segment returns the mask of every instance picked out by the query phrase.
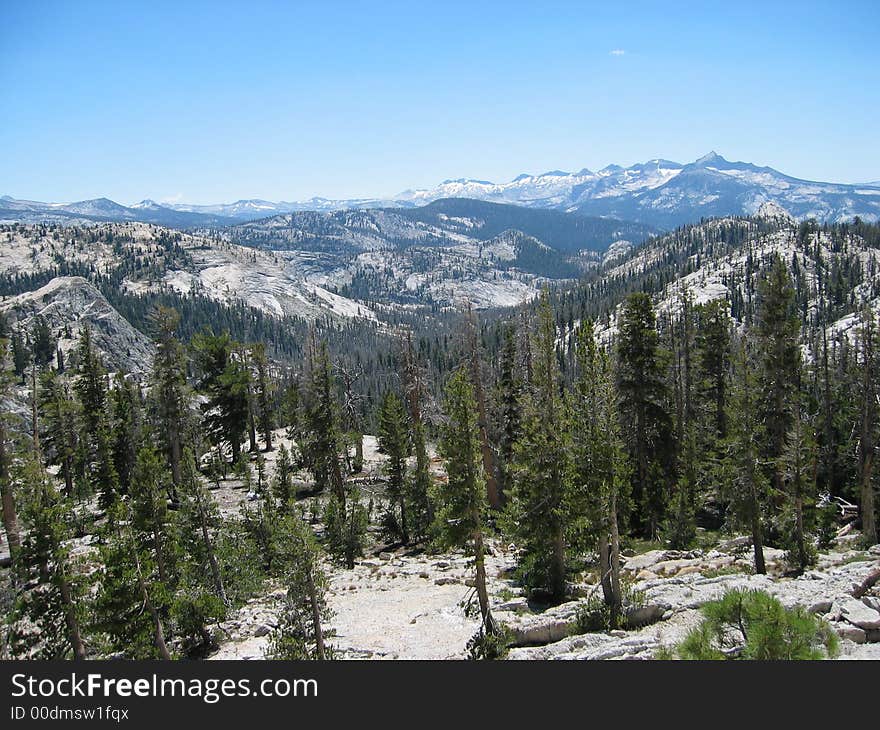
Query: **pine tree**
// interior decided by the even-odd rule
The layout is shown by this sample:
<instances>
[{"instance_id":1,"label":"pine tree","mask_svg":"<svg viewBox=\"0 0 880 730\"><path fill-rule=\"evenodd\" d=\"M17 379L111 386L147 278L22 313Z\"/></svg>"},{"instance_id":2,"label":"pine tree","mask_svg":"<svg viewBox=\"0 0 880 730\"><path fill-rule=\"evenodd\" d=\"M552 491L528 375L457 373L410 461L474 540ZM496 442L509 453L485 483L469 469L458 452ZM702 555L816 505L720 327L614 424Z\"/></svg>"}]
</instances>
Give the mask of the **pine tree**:
<instances>
[{"instance_id":1,"label":"pine tree","mask_svg":"<svg viewBox=\"0 0 880 730\"><path fill-rule=\"evenodd\" d=\"M77 362L75 386L75 391L81 403L84 429L85 434L95 435L106 427L107 392L106 381L107 374L100 357L92 343L91 331L89 327L84 327L80 333L80 338L77 350Z\"/></svg>"},{"instance_id":2,"label":"pine tree","mask_svg":"<svg viewBox=\"0 0 880 730\"><path fill-rule=\"evenodd\" d=\"M85 475L90 492L99 494L101 508L108 508L116 496L118 489L118 478L115 468L112 450L112 436L107 412L108 400L106 381L107 373L92 343L90 328L86 327L81 330L77 354L77 367L74 388L79 400L82 422L83 448L81 455L85 462L78 469Z\"/></svg>"},{"instance_id":3,"label":"pine tree","mask_svg":"<svg viewBox=\"0 0 880 730\"><path fill-rule=\"evenodd\" d=\"M776 255L768 275L761 283L759 312L756 335L757 355L759 364L760 414L765 425L766 441L762 452L768 463L770 476L776 493L784 494L783 473L781 459L785 449L787 436L793 422L796 390L800 368L799 330L795 307L794 290L786 268L780 257Z\"/></svg>"},{"instance_id":4,"label":"pine tree","mask_svg":"<svg viewBox=\"0 0 880 730\"><path fill-rule=\"evenodd\" d=\"M342 450L337 399L335 395L335 385L326 343L322 343L320 349L313 347L309 387L299 437L301 453L306 466L312 472L317 492L329 488L343 506L346 498L340 462L340 454Z\"/></svg>"},{"instance_id":5,"label":"pine tree","mask_svg":"<svg viewBox=\"0 0 880 730\"><path fill-rule=\"evenodd\" d=\"M31 348L35 365L42 370L46 368L54 359L56 351L56 341L52 334L51 329L45 319L42 315L38 315L33 321L31 333L32 346Z\"/></svg>"},{"instance_id":6,"label":"pine tree","mask_svg":"<svg viewBox=\"0 0 880 730\"><path fill-rule=\"evenodd\" d=\"M19 377L22 384L24 384L26 372L32 358L30 350L27 345L26 337L18 330L11 334L11 350L13 370L15 374Z\"/></svg>"},{"instance_id":7,"label":"pine tree","mask_svg":"<svg viewBox=\"0 0 880 730\"><path fill-rule=\"evenodd\" d=\"M110 395L113 417L112 458L119 485L120 492L124 494L128 492L137 454L138 445L141 439L142 419L142 410L139 390L131 380L121 377L117 377L115 386Z\"/></svg>"},{"instance_id":8,"label":"pine tree","mask_svg":"<svg viewBox=\"0 0 880 730\"><path fill-rule=\"evenodd\" d=\"M728 418L729 433L724 454L723 471L726 493L736 520L750 531L754 554L754 569L757 574L766 574L763 546L765 532L763 514L767 498L768 482L761 458L761 448L764 442L764 429L759 412L754 369L750 359L747 342L743 342L736 356L734 371L736 375L730 399Z\"/></svg>"},{"instance_id":9,"label":"pine tree","mask_svg":"<svg viewBox=\"0 0 880 730\"><path fill-rule=\"evenodd\" d=\"M380 448L388 457L385 468L388 479L386 493L398 512L392 515L387 522L392 525L397 537L405 544L409 544L410 536L406 521L410 511L406 494L407 471L407 459L410 447L405 410L400 398L392 391L388 391L383 399L380 411L378 440Z\"/></svg>"},{"instance_id":10,"label":"pine tree","mask_svg":"<svg viewBox=\"0 0 880 730\"><path fill-rule=\"evenodd\" d=\"M324 626L332 617L332 612L326 602L327 578L319 563L320 552L310 528L299 518L291 515L281 519L280 529L286 549L284 581L287 589L284 606L277 627L270 636L267 658L283 660L322 660L332 658L332 648L327 646Z\"/></svg>"},{"instance_id":11,"label":"pine tree","mask_svg":"<svg viewBox=\"0 0 880 730\"><path fill-rule=\"evenodd\" d=\"M484 535L486 529L488 506L486 498L479 431L478 409L470 380L465 371L460 369L454 373L447 383L444 410L447 420L443 428L439 449L446 466L447 482L436 488L436 531L440 543L446 547L464 548L474 554L475 586L478 599L483 632L495 634L498 628L492 618L486 583Z\"/></svg>"},{"instance_id":12,"label":"pine tree","mask_svg":"<svg viewBox=\"0 0 880 730\"><path fill-rule=\"evenodd\" d=\"M263 437L266 451L272 451L272 431L274 427L274 422L272 408L272 402L273 396L270 389L271 385L268 375L268 364L265 346L262 342L251 346L251 359L256 372L255 384L256 388L255 401L257 413L256 419L258 428Z\"/></svg>"},{"instance_id":13,"label":"pine tree","mask_svg":"<svg viewBox=\"0 0 880 730\"><path fill-rule=\"evenodd\" d=\"M151 406L155 413L157 432L162 438L174 485L179 486L182 480L181 463L184 434L187 428L187 415L191 396L187 378L187 361L185 349L176 336L180 323L180 315L176 310L159 306L151 314L151 324L155 333L156 351L150 381Z\"/></svg>"},{"instance_id":14,"label":"pine tree","mask_svg":"<svg viewBox=\"0 0 880 730\"><path fill-rule=\"evenodd\" d=\"M192 343L196 365L200 372L198 388L208 399L201 407L206 428L216 444L227 443L231 449L233 463L238 463L241 453L241 438L248 425L250 376L237 351L237 347L227 332L218 336L208 331L194 336Z\"/></svg>"},{"instance_id":15,"label":"pine tree","mask_svg":"<svg viewBox=\"0 0 880 730\"><path fill-rule=\"evenodd\" d=\"M567 521L566 506L571 486L572 471L567 410L560 393L560 380L555 343L556 331L548 296L545 290L540 301L538 328L535 335L532 376L529 395L524 408L522 433L515 450L514 482L509 507L509 525L522 552L518 575L528 588L546 593L551 600L562 600L566 586L566 541Z\"/></svg>"},{"instance_id":16,"label":"pine tree","mask_svg":"<svg viewBox=\"0 0 880 730\"><path fill-rule=\"evenodd\" d=\"M860 508L861 514L863 539L869 546L878 542L878 535L874 489L874 459L877 441L878 417L878 387L877 382L880 371L880 359L877 348L878 328L875 324L873 313L867 308L862 315L862 323L859 335L860 347L860 375L859 400L860 404L859 447Z\"/></svg>"},{"instance_id":17,"label":"pine tree","mask_svg":"<svg viewBox=\"0 0 880 730\"><path fill-rule=\"evenodd\" d=\"M500 509L502 505L498 487L495 465L495 454L489 440L488 429L488 412L483 385L481 350L478 339L478 323L476 315L468 302L466 317L466 340L467 354L478 411L480 432L481 448L488 503L492 509Z\"/></svg>"},{"instance_id":18,"label":"pine tree","mask_svg":"<svg viewBox=\"0 0 880 730\"><path fill-rule=\"evenodd\" d=\"M368 517L367 510L362 504L359 490L353 489L349 495L345 505L341 505L335 496L331 496L327 503L324 516L327 547L330 554L343 562L346 568L354 569L356 558L363 556L365 547L364 541L368 524Z\"/></svg>"},{"instance_id":19,"label":"pine tree","mask_svg":"<svg viewBox=\"0 0 880 730\"><path fill-rule=\"evenodd\" d=\"M698 392L711 408L712 438L707 439L710 444L717 439L724 439L727 434L726 416L727 408L727 383L730 364L730 353L731 325L727 302L722 298L696 308L699 324L696 340L696 356L698 363Z\"/></svg>"},{"instance_id":20,"label":"pine tree","mask_svg":"<svg viewBox=\"0 0 880 730\"><path fill-rule=\"evenodd\" d=\"M789 546L787 560L802 572L815 562L816 556L811 539L811 534L815 519L815 508L817 500L815 473L815 442L811 425L801 406L796 406L795 416L787 438L785 449L782 456L782 466L783 480L786 490L786 510L783 516L785 524L785 540Z\"/></svg>"},{"instance_id":21,"label":"pine tree","mask_svg":"<svg viewBox=\"0 0 880 730\"><path fill-rule=\"evenodd\" d=\"M500 490L503 497L510 484L515 444L520 434L522 386L517 360L516 333L513 326L509 326L505 331L503 347L500 358L500 371L497 389L498 393L499 413L498 417L500 434L499 459Z\"/></svg>"},{"instance_id":22,"label":"pine tree","mask_svg":"<svg viewBox=\"0 0 880 730\"><path fill-rule=\"evenodd\" d=\"M572 442L574 457L574 488L569 499L572 518L571 540L581 553L597 545L600 563L600 579L605 603L610 609L611 625L618 625L623 602L620 578L620 547L619 524L624 508L629 475L624 448L620 439L617 412L617 398L608 354L600 351L597 345L592 322L587 319L578 330L576 357L577 375L573 393Z\"/></svg>"},{"instance_id":23,"label":"pine tree","mask_svg":"<svg viewBox=\"0 0 880 730\"><path fill-rule=\"evenodd\" d=\"M159 581L167 588L172 588L174 581L175 546L170 532L167 493L167 486L164 482L166 472L159 453L151 443L147 442L139 448L132 475L130 493L130 505L132 520L132 527L143 542L143 549L151 551L151 559L155 564Z\"/></svg>"},{"instance_id":24,"label":"pine tree","mask_svg":"<svg viewBox=\"0 0 880 730\"><path fill-rule=\"evenodd\" d=\"M180 509L176 512L177 533L180 537L179 581L177 585L171 610L177 632L186 638L192 647L191 652L200 652L214 646L216 642L208 629L209 624L224 620L229 603L215 546L215 536L222 526L219 510L199 478L191 451L186 447L183 453Z\"/></svg>"},{"instance_id":25,"label":"pine tree","mask_svg":"<svg viewBox=\"0 0 880 730\"><path fill-rule=\"evenodd\" d=\"M15 496L10 471L11 456L9 452L10 440L10 433L7 413L0 412L0 503L3 525L10 552L10 556L14 564L17 559L21 541L21 535L19 530ZM5 401L11 389L12 381L11 372L8 366L9 354L9 341L5 339L0 339L0 399Z\"/></svg>"},{"instance_id":26,"label":"pine tree","mask_svg":"<svg viewBox=\"0 0 880 730\"><path fill-rule=\"evenodd\" d=\"M118 499L109 509L104 538L101 548L101 567L99 587L95 600L94 628L105 635L108 643L107 649L133 659L172 658L166 643L163 615L167 612L169 597L166 586L158 578L152 558L136 537L132 525L132 517L126 504Z\"/></svg>"},{"instance_id":27,"label":"pine tree","mask_svg":"<svg viewBox=\"0 0 880 730\"><path fill-rule=\"evenodd\" d=\"M415 467L406 483L407 501L410 511L408 526L410 532L417 540L427 536L434 518L433 507L430 497L433 482L427 450L425 428L422 417L422 404L425 396L422 372L417 362L412 343L411 332L407 334L403 380L410 427L410 439L412 451L415 456Z\"/></svg>"},{"instance_id":28,"label":"pine tree","mask_svg":"<svg viewBox=\"0 0 880 730\"><path fill-rule=\"evenodd\" d=\"M57 464L65 483L65 497L72 497L74 493L75 464L79 437L77 426L80 417L77 403L71 394L66 379L54 371L48 370L41 375L39 391L39 409L43 428L42 443L50 465Z\"/></svg>"},{"instance_id":29,"label":"pine tree","mask_svg":"<svg viewBox=\"0 0 880 730\"><path fill-rule=\"evenodd\" d=\"M34 456L26 457L20 468L21 518L26 528L21 546L20 559L16 561L19 588L11 616L13 653L23 658L62 659L70 656L80 660L87 658L82 632L87 581L83 573L75 568L66 542L72 537L68 525L69 505L59 494ZM25 625L31 630L19 630Z\"/></svg>"},{"instance_id":30,"label":"pine tree","mask_svg":"<svg viewBox=\"0 0 880 730\"><path fill-rule=\"evenodd\" d=\"M678 446L678 459L677 478L674 488L667 529L670 547L684 549L690 546L696 536L696 523L695 514L697 499L698 475L700 468L697 443L698 423L693 356L695 340L693 308L689 292L685 289L681 296L681 306L677 323L673 323L669 330L673 333L675 360L676 422L676 442Z\"/></svg>"},{"instance_id":31,"label":"pine tree","mask_svg":"<svg viewBox=\"0 0 880 730\"><path fill-rule=\"evenodd\" d=\"M639 506L641 532L646 538L656 539L665 513L668 488L672 475L671 463L674 457L674 447L669 414L666 407L667 389L664 378L665 354L660 348L653 306L649 296L644 293L633 293L626 300L621 319L619 339L617 345L619 408L625 442L628 446L633 478L633 496Z\"/></svg>"}]
</instances>

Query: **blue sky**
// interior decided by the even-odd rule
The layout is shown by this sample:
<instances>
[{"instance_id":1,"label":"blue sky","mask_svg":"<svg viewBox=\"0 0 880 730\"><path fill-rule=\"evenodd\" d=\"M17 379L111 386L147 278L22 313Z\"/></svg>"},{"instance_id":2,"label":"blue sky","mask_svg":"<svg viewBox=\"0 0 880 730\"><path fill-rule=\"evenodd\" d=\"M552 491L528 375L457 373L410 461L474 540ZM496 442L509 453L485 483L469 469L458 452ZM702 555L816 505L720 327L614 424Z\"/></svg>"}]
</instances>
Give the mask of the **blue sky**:
<instances>
[{"instance_id":1,"label":"blue sky","mask_svg":"<svg viewBox=\"0 0 880 730\"><path fill-rule=\"evenodd\" d=\"M520 173L632 163L660 157L686 162L714 149L727 158L769 165L798 177L849 182L880 180L880 43L880 2L846 2L458 3L209 2L0 2L0 150L0 194L59 202L105 195L126 204L145 198L215 203L246 197L285 199L392 195L408 187L428 187L453 176L507 181Z\"/></svg>"}]
</instances>

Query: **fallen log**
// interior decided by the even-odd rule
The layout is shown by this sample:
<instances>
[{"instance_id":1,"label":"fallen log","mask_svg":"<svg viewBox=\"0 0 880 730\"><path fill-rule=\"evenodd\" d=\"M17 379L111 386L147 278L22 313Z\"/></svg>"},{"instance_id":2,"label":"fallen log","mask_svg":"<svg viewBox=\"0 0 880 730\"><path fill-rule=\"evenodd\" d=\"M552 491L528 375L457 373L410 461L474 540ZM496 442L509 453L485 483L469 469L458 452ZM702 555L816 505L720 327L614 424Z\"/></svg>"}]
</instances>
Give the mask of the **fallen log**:
<instances>
[{"instance_id":1,"label":"fallen log","mask_svg":"<svg viewBox=\"0 0 880 730\"><path fill-rule=\"evenodd\" d=\"M855 598L860 598L866 594L872 587L880 581L880 569L877 569L868 575L862 583L853 590L851 595Z\"/></svg>"}]
</instances>

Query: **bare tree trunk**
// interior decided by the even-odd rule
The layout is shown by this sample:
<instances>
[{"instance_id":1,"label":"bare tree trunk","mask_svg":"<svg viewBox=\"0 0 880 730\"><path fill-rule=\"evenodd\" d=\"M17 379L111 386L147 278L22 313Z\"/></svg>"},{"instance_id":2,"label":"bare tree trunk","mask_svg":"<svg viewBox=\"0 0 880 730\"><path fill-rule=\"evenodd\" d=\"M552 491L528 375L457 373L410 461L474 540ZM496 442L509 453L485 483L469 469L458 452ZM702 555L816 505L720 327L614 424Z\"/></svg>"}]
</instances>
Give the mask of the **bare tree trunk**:
<instances>
[{"instance_id":1,"label":"bare tree trunk","mask_svg":"<svg viewBox=\"0 0 880 730\"><path fill-rule=\"evenodd\" d=\"M750 524L754 555L755 570L756 574L766 574L766 567L763 552L763 540L761 523L760 518L760 507L755 490L754 479L752 475L750 486L751 490L750 499Z\"/></svg>"},{"instance_id":2,"label":"bare tree trunk","mask_svg":"<svg viewBox=\"0 0 880 730\"><path fill-rule=\"evenodd\" d=\"M614 598L611 574L612 570L611 565L611 545L610 536L606 534L602 534L599 538L598 547L600 571L600 583L602 588L604 601L606 605L611 606Z\"/></svg>"},{"instance_id":3,"label":"bare tree trunk","mask_svg":"<svg viewBox=\"0 0 880 730\"><path fill-rule=\"evenodd\" d=\"M474 533L473 537L475 550L475 584L480 608L480 612L484 629L487 634L493 634L497 632L497 627L491 614L490 604L486 584L485 557L485 551L483 539L482 530L478 528Z\"/></svg>"},{"instance_id":4,"label":"bare tree trunk","mask_svg":"<svg viewBox=\"0 0 880 730\"><path fill-rule=\"evenodd\" d=\"M320 611L318 603L317 595L312 573L310 568L307 573L308 577L307 582L309 594L309 598L312 614L313 630L315 636L317 660L325 660L325 649L320 617Z\"/></svg>"},{"instance_id":5,"label":"bare tree trunk","mask_svg":"<svg viewBox=\"0 0 880 730\"><path fill-rule=\"evenodd\" d=\"M137 552L137 547L133 545L133 554L135 562L138 581L139 586L144 605L152 619L154 627L154 644L161 657L166 660L171 660L171 656L167 648L164 637L164 633L160 617L157 610L151 600L148 593L146 584L143 576L140 561Z\"/></svg>"},{"instance_id":6,"label":"bare tree trunk","mask_svg":"<svg viewBox=\"0 0 880 730\"><path fill-rule=\"evenodd\" d=\"M63 567L59 565L57 569L58 573L59 591L61 595L65 611L65 620L68 630L69 638L74 654L75 660L86 660L86 653L82 639L78 620L76 616L76 609L71 596L69 585Z\"/></svg>"},{"instance_id":7,"label":"bare tree trunk","mask_svg":"<svg viewBox=\"0 0 880 730\"><path fill-rule=\"evenodd\" d=\"M197 500L203 541L207 551L213 579L217 593L224 605L228 606L229 604L213 545L208 529L207 520L201 493L197 493ZM197 485L197 489L201 490L201 485Z\"/></svg>"},{"instance_id":8,"label":"bare tree trunk","mask_svg":"<svg viewBox=\"0 0 880 730\"><path fill-rule=\"evenodd\" d=\"M620 581L620 541L617 510L617 498L615 494L611 500L610 518L611 526L611 547L610 552L612 593L613 597L612 610L612 621L616 624L619 615L623 604L623 599Z\"/></svg>"},{"instance_id":9,"label":"bare tree trunk","mask_svg":"<svg viewBox=\"0 0 880 730\"><path fill-rule=\"evenodd\" d=\"M880 581L880 569L878 569L869 574L860 585L853 589L852 594L853 598L860 598L866 594L870 589Z\"/></svg>"}]
</instances>

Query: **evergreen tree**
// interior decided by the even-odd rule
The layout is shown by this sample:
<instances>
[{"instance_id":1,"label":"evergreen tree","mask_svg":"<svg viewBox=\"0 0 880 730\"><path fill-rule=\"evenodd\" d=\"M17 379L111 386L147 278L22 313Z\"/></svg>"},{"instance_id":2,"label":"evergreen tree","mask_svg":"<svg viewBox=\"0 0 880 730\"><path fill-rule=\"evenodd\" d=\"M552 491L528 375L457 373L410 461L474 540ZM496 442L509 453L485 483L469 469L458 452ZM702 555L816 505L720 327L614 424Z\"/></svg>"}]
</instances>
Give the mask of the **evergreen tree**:
<instances>
[{"instance_id":1,"label":"evergreen tree","mask_svg":"<svg viewBox=\"0 0 880 730\"><path fill-rule=\"evenodd\" d=\"M322 491L329 487L342 506L346 499L340 462L341 444L341 432L339 422L338 405L335 395L335 384L326 343L322 343L321 348L313 347L313 351L308 393L301 425L299 444L304 462L313 475L316 491Z\"/></svg>"},{"instance_id":2,"label":"evergreen tree","mask_svg":"<svg viewBox=\"0 0 880 730\"><path fill-rule=\"evenodd\" d=\"M783 472L781 459L786 447L786 440L793 423L800 362L800 350L798 344L799 327L795 307L795 294L785 265L777 254L766 278L761 282L759 311L756 335L757 355L759 364L760 414L765 427L766 440L762 453L767 461L774 490L779 494L784 494Z\"/></svg>"},{"instance_id":3,"label":"evergreen tree","mask_svg":"<svg viewBox=\"0 0 880 730\"><path fill-rule=\"evenodd\" d=\"M17 559L21 541L21 535L19 530L15 495L10 470L12 455L9 451L10 443L9 414L0 411L0 503L3 525L13 565ZM11 389L12 381L11 372L8 365L9 342L5 339L0 339L0 399L5 400L8 396Z\"/></svg>"},{"instance_id":4,"label":"evergreen tree","mask_svg":"<svg viewBox=\"0 0 880 730\"><path fill-rule=\"evenodd\" d=\"M54 371L48 370L41 374L39 392L39 407L43 429L42 440L43 448L50 465L57 464L65 484L65 497L73 497L74 491L75 465L79 435L77 426L80 416L76 400L72 397L66 379Z\"/></svg>"},{"instance_id":5,"label":"evergreen tree","mask_svg":"<svg viewBox=\"0 0 880 730\"><path fill-rule=\"evenodd\" d=\"M216 335L209 331L196 335L192 341L195 363L200 373L198 388L208 399L201 407L206 428L216 444L227 443L231 447L232 463L238 463L241 453L241 438L248 425L250 376L237 351L237 347L228 334Z\"/></svg>"},{"instance_id":6,"label":"evergreen tree","mask_svg":"<svg viewBox=\"0 0 880 730\"><path fill-rule=\"evenodd\" d=\"M191 648L190 653L201 652L217 644L207 627L211 624L224 620L229 603L215 546L215 536L222 526L219 510L199 478L191 451L185 449L183 453L180 509L176 512L177 533L180 537L179 581L177 585L171 610L178 633L185 637Z\"/></svg>"},{"instance_id":7,"label":"evergreen tree","mask_svg":"<svg viewBox=\"0 0 880 730\"><path fill-rule=\"evenodd\" d=\"M142 419L142 411L140 393L136 385L129 379L117 377L115 386L110 395L113 417L112 457L120 492L124 494L128 492L135 463L139 443L141 439Z\"/></svg>"},{"instance_id":8,"label":"evergreen tree","mask_svg":"<svg viewBox=\"0 0 880 730\"><path fill-rule=\"evenodd\" d=\"M516 332L513 326L509 326L505 331L503 347L500 358L500 372L497 390L498 394L499 412L498 416L500 437L499 460L500 489L502 494L509 488L514 457L514 448L520 434L522 386L517 360Z\"/></svg>"},{"instance_id":9,"label":"evergreen tree","mask_svg":"<svg viewBox=\"0 0 880 730\"><path fill-rule=\"evenodd\" d=\"M566 579L566 534L568 523L566 507L571 485L571 457L567 410L560 393L560 379L555 344L556 331L547 291L541 297L538 326L533 347L533 369L530 392L524 408L522 433L515 450L514 484L509 505L509 525L522 551L519 574L527 588L544 592L553 600L559 600L565 595Z\"/></svg>"},{"instance_id":10,"label":"evergreen tree","mask_svg":"<svg viewBox=\"0 0 880 730\"><path fill-rule=\"evenodd\" d=\"M349 494L345 505L340 504L334 495L328 500L324 515L324 519L328 550L331 555L343 562L346 568L353 569L355 565L355 559L364 555L364 541L368 524L368 518L367 509L362 505L359 490L355 489Z\"/></svg>"},{"instance_id":11,"label":"evergreen tree","mask_svg":"<svg viewBox=\"0 0 880 730\"><path fill-rule=\"evenodd\" d=\"M727 434L726 418L727 406L727 384L730 365L730 354L731 324L726 300L718 299L697 308L699 326L696 339L696 355L698 363L698 390L701 396L710 407L713 438L706 439L712 444L716 439L724 439Z\"/></svg>"},{"instance_id":12,"label":"evergreen tree","mask_svg":"<svg viewBox=\"0 0 880 730\"><path fill-rule=\"evenodd\" d=\"M671 463L674 457L674 447L669 414L666 405L668 393L664 377L666 353L660 348L653 306L649 296L644 293L633 293L626 300L621 319L619 340L617 346L619 409L625 443L627 443L631 465L633 497L639 507L641 534L650 539L656 539L665 513L668 487L672 477Z\"/></svg>"},{"instance_id":13,"label":"evergreen tree","mask_svg":"<svg viewBox=\"0 0 880 730\"><path fill-rule=\"evenodd\" d=\"M181 484L182 478L181 464L184 434L187 427L187 415L191 396L187 378L187 361L185 349L176 336L180 323L180 315L176 310L159 306L151 314L151 324L155 334L156 350L150 381L151 406L155 414L156 430L162 439L167 460L170 466L173 484L177 486Z\"/></svg>"},{"instance_id":14,"label":"evergreen tree","mask_svg":"<svg viewBox=\"0 0 880 730\"><path fill-rule=\"evenodd\" d=\"M811 533L815 523L815 510L817 499L815 475L815 443L810 422L800 407L796 407L795 417L787 438L785 451L782 456L783 481L786 489L786 509L783 515L785 542L789 545L787 561L802 572L815 562L816 556L811 537Z\"/></svg>"},{"instance_id":15,"label":"evergreen tree","mask_svg":"<svg viewBox=\"0 0 880 730\"><path fill-rule=\"evenodd\" d=\"M82 572L75 568L66 542L71 538L67 517L69 505L57 492L35 457L28 457L21 466L19 476L22 499L21 519L26 528L21 546L20 559L16 561L20 585L12 613L12 646L14 654L23 658L62 659L70 656L81 660L87 658L82 631L87 582Z\"/></svg>"},{"instance_id":16,"label":"evergreen tree","mask_svg":"<svg viewBox=\"0 0 880 730\"><path fill-rule=\"evenodd\" d=\"M25 376L28 366L31 361L31 352L27 345L26 338L20 331L16 330L11 335L11 349L13 370L15 375L19 377L22 384L25 384Z\"/></svg>"},{"instance_id":17,"label":"evergreen tree","mask_svg":"<svg viewBox=\"0 0 880 730\"><path fill-rule=\"evenodd\" d=\"M406 483L407 501L410 511L408 526L410 532L417 540L427 536L434 518L433 507L430 497L433 482L427 450L425 427L422 416L422 404L425 396L422 372L417 362L412 343L411 333L407 333L407 340L403 378L409 419L411 448L415 456L415 467Z\"/></svg>"},{"instance_id":18,"label":"evergreen tree","mask_svg":"<svg viewBox=\"0 0 880 730\"><path fill-rule=\"evenodd\" d=\"M388 522L396 536L405 544L409 543L410 535L407 526L407 519L410 511L406 494L407 470L407 459L410 447L405 410L402 402L393 391L388 391L383 399L380 411L378 440L380 448L388 457L385 467L385 471L388 477L386 492L397 513L390 516Z\"/></svg>"},{"instance_id":19,"label":"evergreen tree","mask_svg":"<svg viewBox=\"0 0 880 730\"><path fill-rule=\"evenodd\" d=\"M859 334L860 368L859 400L860 404L859 441L858 455L859 459L860 505L863 539L869 546L878 542L878 534L876 516L874 459L877 446L878 414L878 374L880 374L880 358L877 347L878 329L874 321L874 316L869 308L862 313L862 323Z\"/></svg>"},{"instance_id":20,"label":"evergreen tree","mask_svg":"<svg viewBox=\"0 0 880 730\"><path fill-rule=\"evenodd\" d=\"M172 659L166 643L163 614L167 612L169 597L166 586L158 577L150 554L136 537L127 505L118 499L109 509L103 544L100 549L102 566L94 613L95 628L106 636L108 650L133 659L163 658Z\"/></svg>"},{"instance_id":21,"label":"evergreen tree","mask_svg":"<svg viewBox=\"0 0 880 730\"><path fill-rule=\"evenodd\" d=\"M491 508L498 509L502 506L497 482L494 451L489 440L488 429L488 412L483 385L483 381L481 351L478 339L478 325L477 318L469 302L466 314L466 338L467 356L478 410L482 457L488 502Z\"/></svg>"},{"instance_id":22,"label":"evergreen tree","mask_svg":"<svg viewBox=\"0 0 880 730\"><path fill-rule=\"evenodd\" d=\"M42 370L46 368L52 361L55 357L56 351L56 340L52 334L51 329L45 319L42 315L37 315L33 320L31 334L33 359L36 366Z\"/></svg>"},{"instance_id":23,"label":"evergreen tree","mask_svg":"<svg viewBox=\"0 0 880 730\"><path fill-rule=\"evenodd\" d=\"M272 409L272 400L271 385L268 374L268 364L264 343L258 343L251 346L251 359L256 372L255 382L256 386L255 402L257 411L256 419L258 428L263 437L266 451L272 451L272 431L274 427L274 421Z\"/></svg>"},{"instance_id":24,"label":"evergreen tree","mask_svg":"<svg viewBox=\"0 0 880 730\"><path fill-rule=\"evenodd\" d=\"M79 400L83 434L81 458L84 462L78 468L84 474L90 491L99 494L101 508L108 508L117 495L118 479L114 465L111 429L107 413L108 399L106 380L107 374L99 355L93 346L90 329L86 327L81 330L77 354L77 367L74 388Z\"/></svg>"},{"instance_id":25,"label":"evergreen tree","mask_svg":"<svg viewBox=\"0 0 880 730\"><path fill-rule=\"evenodd\" d=\"M328 580L320 565L320 552L310 528L298 517L290 515L282 518L280 528L286 548L284 581L287 589L284 606L277 627L270 636L267 657L282 660L322 660L332 658L332 648L327 646L324 626L332 617L332 612L327 604L326 595Z\"/></svg>"},{"instance_id":26,"label":"evergreen tree","mask_svg":"<svg viewBox=\"0 0 880 730\"><path fill-rule=\"evenodd\" d=\"M497 628L491 614L486 582L484 535L486 528L488 507L485 490L478 421L478 410L471 383L465 371L460 369L454 373L447 383L444 409L447 420L442 432L439 450L446 466L447 482L436 489L436 532L443 547L465 548L474 555L475 587L478 599L483 632L496 634Z\"/></svg>"},{"instance_id":27,"label":"evergreen tree","mask_svg":"<svg viewBox=\"0 0 880 730\"><path fill-rule=\"evenodd\" d=\"M764 429L758 409L754 367L750 361L747 342L743 342L737 356L734 371L736 375L730 399L730 409L727 417L729 432L724 458L723 471L726 491L735 519L750 531L754 554L754 569L757 574L766 574L763 546L765 532L763 514L766 504L768 487L766 474L761 459L761 448L764 442Z\"/></svg>"},{"instance_id":28,"label":"evergreen tree","mask_svg":"<svg viewBox=\"0 0 880 730\"><path fill-rule=\"evenodd\" d=\"M573 392L572 439L574 459L575 486L569 500L571 513L577 517L572 520L571 540L581 553L597 545L600 563L600 579L605 604L609 607L612 626L618 625L623 599L620 578L620 547L619 524L624 509L629 476L625 452L620 438L617 414L617 398L608 354L600 351L597 345L592 322L588 320L578 329L577 350L577 378Z\"/></svg>"}]
</instances>

